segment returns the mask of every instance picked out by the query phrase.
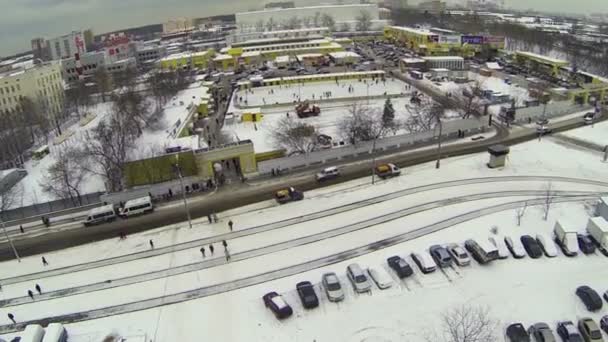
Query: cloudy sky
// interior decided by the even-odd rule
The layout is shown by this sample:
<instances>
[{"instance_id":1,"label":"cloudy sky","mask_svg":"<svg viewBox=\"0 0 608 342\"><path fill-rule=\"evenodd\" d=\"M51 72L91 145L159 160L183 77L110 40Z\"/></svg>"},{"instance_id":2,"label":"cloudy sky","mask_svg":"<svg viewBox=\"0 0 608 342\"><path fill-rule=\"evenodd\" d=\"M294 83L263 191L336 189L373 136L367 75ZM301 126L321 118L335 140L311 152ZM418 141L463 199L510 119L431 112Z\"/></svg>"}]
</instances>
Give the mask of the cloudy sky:
<instances>
[{"instance_id":1,"label":"cloudy sky","mask_svg":"<svg viewBox=\"0 0 608 342\"><path fill-rule=\"evenodd\" d=\"M184 16L197 17L228 13L253 8L265 2L264 0L168 0L4 0L0 0L0 56L6 55L29 49L31 38L39 36L50 37L69 32L74 29L83 29L92 27L96 34L117 29L161 22L170 17ZM581 13L608 11L605 0L504 0L507 6L522 9L532 8L542 10ZM333 2L320 0L315 1L299 0L297 4L317 4L321 2ZM410 0L411 4L420 0Z\"/></svg>"}]
</instances>

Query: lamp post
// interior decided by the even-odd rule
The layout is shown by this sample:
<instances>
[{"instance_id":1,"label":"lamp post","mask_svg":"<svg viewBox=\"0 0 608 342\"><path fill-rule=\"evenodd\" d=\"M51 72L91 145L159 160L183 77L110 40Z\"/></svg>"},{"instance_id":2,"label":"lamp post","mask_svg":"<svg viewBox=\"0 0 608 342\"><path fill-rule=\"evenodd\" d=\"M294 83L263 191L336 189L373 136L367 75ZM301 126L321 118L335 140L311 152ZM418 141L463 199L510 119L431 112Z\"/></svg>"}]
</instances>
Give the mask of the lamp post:
<instances>
[{"instance_id":1,"label":"lamp post","mask_svg":"<svg viewBox=\"0 0 608 342\"><path fill-rule=\"evenodd\" d=\"M186 197L185 189L182 176L181 167L177 161L173 166L174 170L177 174L180 181L181 188L184 205L186 211L189 227L190 228L192 228L192 224L191 217L188 204ZM179 155L176 155L176 159L179 159Z\"/></svg>"}]
</instances>

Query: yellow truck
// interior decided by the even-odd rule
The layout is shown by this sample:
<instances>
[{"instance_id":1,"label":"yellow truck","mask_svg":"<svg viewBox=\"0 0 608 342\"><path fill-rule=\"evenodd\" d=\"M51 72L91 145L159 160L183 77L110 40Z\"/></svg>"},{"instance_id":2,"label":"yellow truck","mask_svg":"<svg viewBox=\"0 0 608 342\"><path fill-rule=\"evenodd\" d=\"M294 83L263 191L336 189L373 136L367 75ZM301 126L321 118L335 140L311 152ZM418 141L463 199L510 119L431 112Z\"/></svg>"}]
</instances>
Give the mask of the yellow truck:
<instances>
[{"instance_id":1,"label":"yellow truck","mask_svg":"<svg viewBox=\"0 0 608 342\"><path fill-rule=\"evenodd\" d=\"M377 166L376 165L375 171L376 175L383 179L400 175L401 171L397 166L391 163L387 163L385 164L381 164Z\"/></svg>"}]
</instances>

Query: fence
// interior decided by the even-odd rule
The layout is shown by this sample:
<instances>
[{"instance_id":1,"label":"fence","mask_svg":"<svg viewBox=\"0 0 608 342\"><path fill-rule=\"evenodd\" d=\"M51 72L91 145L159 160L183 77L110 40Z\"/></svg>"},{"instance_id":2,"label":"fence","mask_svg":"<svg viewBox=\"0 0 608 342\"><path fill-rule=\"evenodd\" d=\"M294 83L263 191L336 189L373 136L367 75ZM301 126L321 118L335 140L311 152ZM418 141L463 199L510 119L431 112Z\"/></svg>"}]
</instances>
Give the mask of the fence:
<instances>
[{"instance_id":1,"label":"fence","mask_svg":"<svg viewBox=\"0 0 608 342\"><path fill-rule=\"evenodd\" d=\"M558 101L547 104L545 112L545 118L553 118L587 110L593 109L593 107L588 105L581 105L575 104L569 100L564 101ZM517 108L515 116L515 123L523 123L533 121L543 116L544 106L541 104L540 106Z\"/></svg>"},{"instance_id":2,"label":"fence","mask_svg":"<svg viewBox=\"0 0 608 342\"><path fill-rule=\"evenodd\" d=\"M137 188L115 193L104 194L100 196L101 202L111 203L117 205L121 202L125 202L129 200L146 196L151 194L153 198L160 198L169 193L169 188L174 195L181 194L181 185L179 179L170 181L143 186ZM184 187L188 187L188 190L192 190L193 184L197 184L199 192L203 187L202 185L207 181L195 176L183 177Z\"/></svg>"},{"instance_id":3,"label":"fence","mask_svg":"<svg viewBox=\"0 0 608 342\"><path fill-rule=\"evenodd\" d=\"M57 200L44 203L35 204L28 206L7 210L2 213L2 219L6 222L49 214L76 208L83 208L95 206L100 204L100 196L103 192L99 192L82 195L81 197L82 205L73 203L71 200Z\"/></svg>"},{"instance_id":4,"label":"fence","mask_svg":"<svg viewBox=\"0 0 608 342\"><path fill-rule=\"evenodd\" d=\"M317 151L302 155L274 159L258 163L258 170L260 174L271 174L273 169L283 171L292 170L314 165L320 165L348 158L372 154L373 142L369 141L358 144L325 150ZM376 142L376 147L375 152L379 152L392 150L396 150L407 147L412 147L420 143L429 143L435 141L438 136L437 131L427 131L418 133L398 135L381 139ZM484 131L487 126L487 118L480 119L468 119L449 121L443 123L442 138L456 138L459 131L463 131L467 134L473 134Z\"/></svg>"}]
</instances>

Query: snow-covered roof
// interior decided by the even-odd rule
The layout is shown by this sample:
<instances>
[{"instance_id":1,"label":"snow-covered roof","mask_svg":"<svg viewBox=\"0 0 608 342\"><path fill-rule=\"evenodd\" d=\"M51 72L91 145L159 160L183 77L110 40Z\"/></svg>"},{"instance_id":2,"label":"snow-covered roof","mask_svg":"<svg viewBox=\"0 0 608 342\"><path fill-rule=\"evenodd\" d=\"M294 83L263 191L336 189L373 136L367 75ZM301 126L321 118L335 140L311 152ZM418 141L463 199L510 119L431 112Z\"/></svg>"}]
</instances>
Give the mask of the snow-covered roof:
<instances>
[{"instance_id":1,"label":"snow-covered roof","mask_svg":"<svg viewBox=\"0 0 608 342\"><path fill-rule=\"evenodd\" d=\"M261 55L261 51L246 51L240 56L243 57L256 57Z\"/></svg>"},{"instance_id":2,"label":"snow-covered roof","mask_svg":"<svg viewBox=\"0 0 608 342\"><path fill-rule=\"evenodd\" d=\"M487 68L493 70L501 70L502 68L498 63L494 62L487 62L486 65Z\"/></svg>"},{"instance_id":3,"label":"snow-covered roof","mask_svg":"<svg viewBox=\"0 0 608 342\"><path fill-rule=\"evenodd\" d=\"M336 58L347 58L349 57L354 58L358 58L362 57L358 54L354 52L350 51L339 51L337 52L333 52L329 54L331 57Z\"/></svg>"},{"instance_id":4,"label":"snow-covered roof","mask_svg":"<svg viewBox=\"0 0 608 342\"><path fill-rule=\"evenodd\" d=\"M443 68L433 68L429 70L432 70L430 71L437 72L449 72L449 69Z\"/></svg>"},{"instance_id":5,"label":"snow-covered roof","mask_svg":"<svg viewBox=\"0 0 608 342\"><path fill-rule=\"evenodd\" d=\"M524 51L516 51L517 54L528 57L547 61L548 62L556 64L569 64L567 61L550 57L530 52Z\"/></svg>"},{"instance_id":6,"label":"snow-covered roof","mask_svg":"<svg viewBox=\"0 0 608 342\"><path fill-rule=\"evenodd\" d=\"M286 55L281 55L283 56L278 56L275 58L275 62L280 63L288 63L290 59L290 56Z\"/></svg>"},{"instance_id":7,"label":"snow-covered roof","mask_svg":"<svg viewBox=\"0 0 608 342\"><path fill-rule=\"evenodd\" d=\"M226 54L219 54L212 60L216 61L220 61L233 59L234 58L230 55Z\"/></svg>"},{"instance_id":8,"label":"snow-covered roof","mask_svg":"<svg viewBox=\"0 0 608 342\"><path fill-rule=\"evenodd\" d=\"M376 76L382 76L386 73L381 70L375 70L373 71L356 72L338 73L332 73L316 75L305 75L285 77L281 77L266 79L265 82L283 81L296 80L305 80L318 78L325 79L334 77L349 76L359 76L363 77Z\"/></svg>"},{"instance_id":9,"label":"snow-covered roof","mask_svg":"<svg viewBox=\"0 0 608 342\"><path fill-rule=\"evenodd\" d=\"M390 28L401 31L411 33L427 36L438 35L436 34L425 30L412 28L411 27L395 26L390 26Z\"/></svg>"},{"instance_id":10,"label":"snow-covered roof","mask_svg":"<svg viewBox=\"0 0 608 342\"><path fill-rule=\"evenodd\" d=\"M427 61L421 58L411 58L405 57L407 58L403 58L400 60L404 62L405 63L410 64L419 63L423 63Z\"/></svg>"},{"instance_id":11,"label":"snow-covered roof","mask_svg":"<svg viewBox=\"0 0 608 342\"><path fill-rule=\"evenodd\" d=\"M318 58L323 57L323 54L317 53L308 53L306 54L300 54L296 56L298 59L311 58Z\"/></svg>"},{"instance_id":12,"label":"snow-covered roof","mask_svg":"<svg viewBox=\"0 0 608 342\"><path fill-rule=\"evenodd\" d=\"M431 56L427 57L423 57L421 58L427 61L464 61L464 58L459 56Z\"/></svg>"}]
</instances>

